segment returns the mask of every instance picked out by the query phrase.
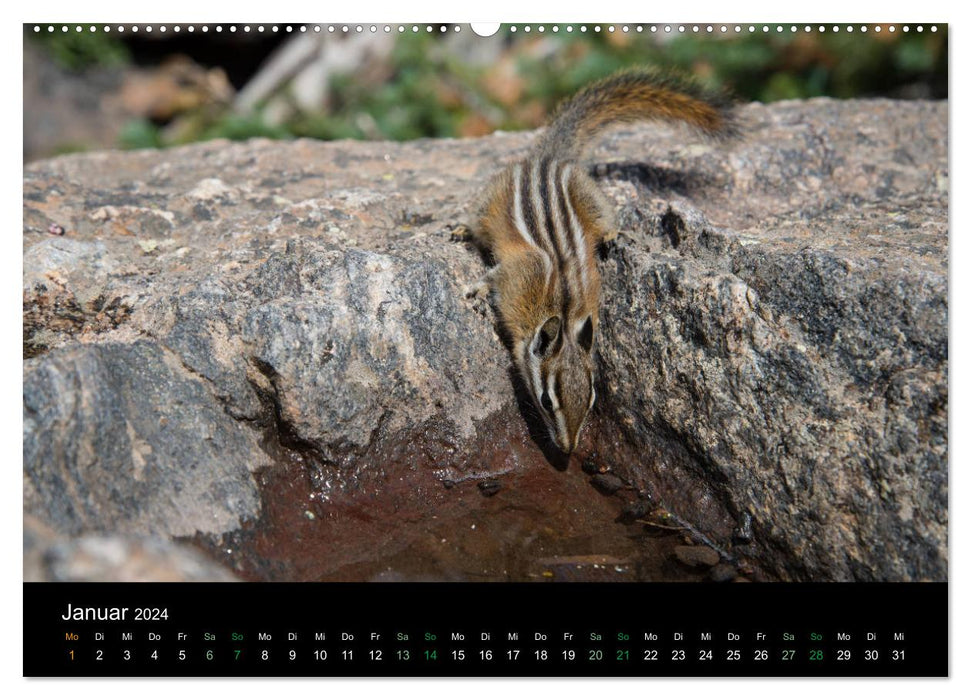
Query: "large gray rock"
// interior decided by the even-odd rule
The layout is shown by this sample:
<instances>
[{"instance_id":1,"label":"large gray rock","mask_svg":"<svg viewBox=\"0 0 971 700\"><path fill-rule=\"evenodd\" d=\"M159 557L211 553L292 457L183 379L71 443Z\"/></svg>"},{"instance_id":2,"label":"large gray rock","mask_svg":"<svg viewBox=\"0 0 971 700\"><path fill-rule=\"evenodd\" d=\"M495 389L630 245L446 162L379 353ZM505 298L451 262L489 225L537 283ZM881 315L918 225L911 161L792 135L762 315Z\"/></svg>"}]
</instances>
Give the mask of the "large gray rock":
<instances>
[{"instance_id":1,"label":"large gray rock","mask_svg":"<svg viewBox=\"0 0 971 700\"><path fill-rule=\"evenodd\" d=\"M32 516L24 520L24 582L31 582L174 582L230 582L239 580L225 568L209 560L195 548L160 537L116 534L110 535L86 535L74 538L59 535Z\"/></svg>"},{"instance_id":2,"label":"large gray rock","mask_svg":"<svg viewBox=\"0 0 971 700\"><path fill-rule=\"evenodd\" d=\"M528 406L518 401L491 310L460 293L485 270L474 250L449 240L449 230L472 215L472 203L493 170L526 153L532 133L462 141L437 140L409 143L215 142L171 150L70 156L31 164L24 173L25 506L63 533L126 529L171 536L226 533L267 514L254 473L306 473L315 536L328 543L310 577L350 564L368 542L389 555L422 540L425 519L446 519L470 508L455 483L546 469L556 456L525 438L524 421L541 442ZM605 251L598 402L566 480L585 462L607 468L688 525L728 557L782 579L945 579L947 575L947 104L816 100L743 108L749 136L728 148L694 144L682 134L646 124L611 133L592 154L592 171L618 206L623 235Z\"/></svg>"},{"instance_id":3,"label":"large gray rock","mask_svg":"<svg viewBox=\"0 0 971 700\"><path fill-rule=\"evenodd\" d=\"M760 546L788 552L789 562L775 571L781 576L850 579L946 579L947 477L947 129L945 105L815 101L809 104L790 103L748 112L757 125L748 142L712 166L681 155L670 160L672 171L705 173L710 184L658 197L655 182L644 182L624 214L633 233L607 259L601 352L603 378L616 416L634 444L662 443L649 477L676 511L726 541L734 524L749 513Z\"/></svg>"},{"instance_id":4,"label":"large gray rock","mask_svg":"<svg viewBox=\"0 0 971 700\"><path fill-rule=\"evenodd\" d=\"M184 367L179 357L156 343L139 339L131 344L109 343L81 345L52 351L24 377L24 431L25 509L36 514L44 513L51 524L61 532L75 534L86 531L193 535L197 532L223 532L238 527L242 519L259 515L260 502L251 472L269 464L252 431L242 431L216 400L207 386Z\"/></svg>"}]
</instances>

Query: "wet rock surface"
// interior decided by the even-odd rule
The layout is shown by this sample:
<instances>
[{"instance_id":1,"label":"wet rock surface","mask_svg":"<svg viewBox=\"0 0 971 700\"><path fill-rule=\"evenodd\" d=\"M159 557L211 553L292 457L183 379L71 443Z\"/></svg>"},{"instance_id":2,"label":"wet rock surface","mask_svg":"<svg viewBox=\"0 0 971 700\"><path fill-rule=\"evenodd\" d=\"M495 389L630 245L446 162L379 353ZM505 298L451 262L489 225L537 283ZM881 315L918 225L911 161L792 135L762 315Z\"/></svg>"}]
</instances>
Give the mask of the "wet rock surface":
<instances>
[{"instance_id":1,"label":"wet rock surface","mask_svg":"<svg viewBox=\"0 0 971 700\"><path fill-rule=\"evenodd\" d=\"M678 564L672 550L689 534L747 577L817 580L947 578L947 103L815 100L742 108L749 136L728 148L697 144L679 133L646 124L613 132L591 154L591 170L618 209L622 235L604 251L598 402L570 461L552 451L515 386L490 308L461 294L485 269L474 249L449 240L491 172L525 153L533 134L405 143L215 142L161 152L103 153L48 159L24 168L24 416L25 510L62 534L133 532L192 541L248 579L443 580L689 579L708 575Z\"/></svg>"},{"instance_id":2,"label":"wet rock surface","mask_svg":"<svg viewBox=\"0 0 971 700\"><path fill-rule=\"evenodd\" d=\"M402 438L380 439L358 463L354 488L321 490L315 470L299 454L292 451L290 468L265 471L260 478L265 507L258 524L218 536L197 536L193 541L229 565L242 577L250 580L407 581L563 581L704 580L704 571L687 571L674 560L673 549L682 543L683 530L616 522L620 501L600 495L577 468L561 470L551 467L517 414L511 413L484 422L466 452L452 456L426 448L446 439L441 426L429 425ZM470 464L495 476L483 481L476 475L458 472ZM499 483L502 488L489 496L479 486L484 483ZM452 463L444 482L439 468ZM497 434L505 443L496 446Z\"/></svg>"}]
</instances>

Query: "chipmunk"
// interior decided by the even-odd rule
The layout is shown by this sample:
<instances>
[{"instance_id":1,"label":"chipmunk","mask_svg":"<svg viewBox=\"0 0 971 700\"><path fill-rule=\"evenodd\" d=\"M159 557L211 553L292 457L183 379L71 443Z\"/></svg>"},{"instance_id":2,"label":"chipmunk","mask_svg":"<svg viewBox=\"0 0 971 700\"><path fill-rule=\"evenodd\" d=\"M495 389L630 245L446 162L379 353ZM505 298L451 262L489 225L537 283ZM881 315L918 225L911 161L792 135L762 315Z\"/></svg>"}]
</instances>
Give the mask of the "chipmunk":
<instances>
[{"instance_id":1,"label":"chipmunk","mask_svg":"<svg viewBox=\"0 0 971 700\"><path fill-rule=\"evenodd\" d=\"M593 352L598 325L601 281L594 254L601 243L617 236L612 208L591 177L577 162L593 137L612 124L646 120L683 121L706 136L727 137L735 131L727 99L688 82L643 69L621 72L585 88L562 104L528 156L495 176L487 189L476 224L465 231L496 263L478 283L467 289L467 296L485 296L492 291L494 307L508 339L514 362L556 446L568 455L576 448L583 423L596 398Z\"/></svg>"}]
</instances>

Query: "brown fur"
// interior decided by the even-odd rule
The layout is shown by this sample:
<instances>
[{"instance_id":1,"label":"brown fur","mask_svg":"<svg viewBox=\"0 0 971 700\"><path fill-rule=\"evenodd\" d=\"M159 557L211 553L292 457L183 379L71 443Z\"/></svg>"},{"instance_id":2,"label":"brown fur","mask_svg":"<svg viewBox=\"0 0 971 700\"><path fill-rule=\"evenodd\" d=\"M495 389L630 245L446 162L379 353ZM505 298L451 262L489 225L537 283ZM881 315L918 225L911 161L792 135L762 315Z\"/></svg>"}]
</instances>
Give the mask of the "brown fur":
<instances>
[{"instance_id":1,"label":"brown fur","mask_svg":"<svg viewBox=\"0 0 971 700\"><path fill-rule=\"evenodd\" d=\"M720 139L736 136L738 128L730 109L731 101L725 94L703 88L688 78L643 68L619 72L592 84L561 104L535 149L536 153L550 153L559 158L579 158L593 137L612 124L658 120L683 123L705 136Z\"/></svg>"},{"instance_id":2,"label":"brown fur","mask_svg":"<svg viewBox=\"0 0 971 700\"><path fill-rule=\"evenodd\" d=\"M701 90L695 84L646 70L621 72L584 89L563 104L527 159L500 172L489 184L473 236L496 264L474 290L490 289L515 362L557 446L567 454L575 449L580 430L593 400L593 347L599 319L600 277L594 252L601 243L617 235L612 208L590 176L575 163L595 135L613 123L657 119L684 122L704 134L719 137L733 134L735 127L723 97Z\"/></svg>"}]
</instances>

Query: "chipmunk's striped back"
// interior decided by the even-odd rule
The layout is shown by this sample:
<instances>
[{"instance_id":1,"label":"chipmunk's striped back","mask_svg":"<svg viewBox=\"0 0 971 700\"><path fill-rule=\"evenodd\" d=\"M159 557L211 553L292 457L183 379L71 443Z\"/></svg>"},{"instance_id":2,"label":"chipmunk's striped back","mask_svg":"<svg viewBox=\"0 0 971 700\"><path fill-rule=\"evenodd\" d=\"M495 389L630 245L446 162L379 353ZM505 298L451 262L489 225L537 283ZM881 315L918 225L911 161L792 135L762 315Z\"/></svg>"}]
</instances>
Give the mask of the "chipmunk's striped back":
<instances>
[{"instance_id":1,"label":"chipmunk's striped back","mask_svg":"<svg viewBox=\"0 0 971 700\"><path fill-rule=\"evenodd\" d=\"M513 212L516 232L542 257L548 285L560 284L563 315L567 316L573 303L597 291L592 287L590 269L595 266L593 259L593 245L585 233L577 211L583 204L574 203L571 176L576 165L543 157L513 166L512 188Z\"/></svg>"},{"instance_id":2,"label":"chipmunk's striped back","mask_svg":"<svg viewBox=\"0 0 971 700\"><path fill-rule=\"evenodd\" d=\"M568 453L575 449L584 419L595 401L593 347L599 317L600 277L594 254L600 243L616 235L611 208L590 176L575 162L593 136L611 123L657 118L684 121L709 136L729 133L734 127L721 99L710 96L688 82L676 82L651 71L624 72L595 84L565 102L528 158L505 169L491 183L474 235L497 263L475 289L490 288L509 341L514 361L558 447Z\"/></svg>"}]
</instances>

